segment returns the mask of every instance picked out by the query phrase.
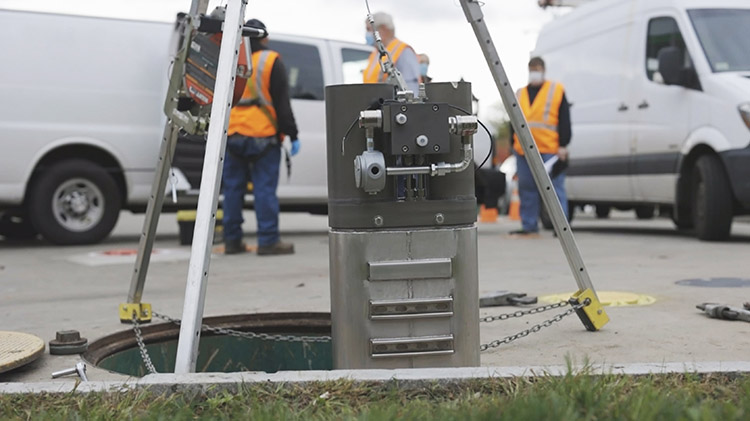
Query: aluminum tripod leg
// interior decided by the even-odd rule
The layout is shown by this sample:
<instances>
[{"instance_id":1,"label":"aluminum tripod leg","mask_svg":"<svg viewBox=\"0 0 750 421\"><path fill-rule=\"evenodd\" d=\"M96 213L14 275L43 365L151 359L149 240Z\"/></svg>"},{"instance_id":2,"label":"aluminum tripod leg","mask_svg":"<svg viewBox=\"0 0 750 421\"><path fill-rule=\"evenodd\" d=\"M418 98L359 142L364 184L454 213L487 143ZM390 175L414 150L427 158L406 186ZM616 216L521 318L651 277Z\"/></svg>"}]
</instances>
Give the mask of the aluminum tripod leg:
<instances>
[{"instance_id":1,"label":"aluminum tripod leg","mask_svg":"<svg viewBox=\"0 0 750 421\"><path fill-rule=\"evenodd\" d=\"M544 168L542 158L534 143L532 136L513 90L509 83L501 61L484 20L479 0L460 0L465 15L472 27L483 52L515 131L519 138L544 205L549 213L556 232L578 286L579 290L594 289L570 228L569 224L558 199L549 176Z\"/></svg>"},{"instance_id":2,"label":"aluminum tripod leg","mask_svg":"<svg viewBox=\"0 0 750 421\"><path fill-rule=\"evenodd\" d=\"M214 95L211 111L211 122L209 129L193 240L176 358L175 373L189 373L195 371L203 315L218 197L222 173L229 115L234 85L246 0L230 0L226 12L220 49Z\"/></svg>"},{"instance_id":3,"label":"aluminum tripod leg","mask_svg":"<svg viewBox=\"0 0 750 421\"><path fill-rule=\"evenodd\" d=\"M137 258L131 280L130 289L128 295L128 301L120 306L120 318L122 322L132 321L133 317L142 322L151 320L150 305L141 302L144 287L156 232L165 194L166 184L168 180L172 159L175 150L179 129L169 120L165 128L160 148L159 157L152 186L140 239Z\"/></svg>"}]
</instances>

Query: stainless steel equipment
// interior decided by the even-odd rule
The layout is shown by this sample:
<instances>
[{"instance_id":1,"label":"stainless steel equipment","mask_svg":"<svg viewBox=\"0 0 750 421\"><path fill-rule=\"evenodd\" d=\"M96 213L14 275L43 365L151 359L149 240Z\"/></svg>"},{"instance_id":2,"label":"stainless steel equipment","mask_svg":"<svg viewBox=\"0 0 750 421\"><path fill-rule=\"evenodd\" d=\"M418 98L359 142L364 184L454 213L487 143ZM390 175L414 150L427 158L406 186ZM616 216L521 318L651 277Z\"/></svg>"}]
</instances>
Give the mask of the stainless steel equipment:
<instances>
[{"instance_id":1,"label":"stainless steel equipment","mask_svg":"<svg viewBox=\"0 0 750 421\"><path fill-rule=\"evenodd\" d=\"M348 85L330 86L326 88L332 328L334 369L479 366L478 277L477 272L476 205L472 159L472 136L477 130L477 119L463 111L472 108L470 83L429 83L417 98L389 84Z\"/></svg>"}]
</instances>

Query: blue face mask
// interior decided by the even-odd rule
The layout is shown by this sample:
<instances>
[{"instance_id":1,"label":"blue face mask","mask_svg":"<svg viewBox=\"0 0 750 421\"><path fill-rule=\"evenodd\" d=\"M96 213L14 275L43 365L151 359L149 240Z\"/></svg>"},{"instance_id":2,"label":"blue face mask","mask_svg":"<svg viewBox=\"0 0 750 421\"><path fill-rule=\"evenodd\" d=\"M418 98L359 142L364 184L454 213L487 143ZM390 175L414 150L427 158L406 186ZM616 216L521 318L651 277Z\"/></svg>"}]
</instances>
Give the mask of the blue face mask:
<instances>
[{"instance_id":1,"label":"blue face mask","mask_svg":"<svg viewBox=\"0 0 750 421\"><path fill-rule=\"evenodd\" d=\"M373 32L366 32L365 35L366 44L372 46L376 45L375 44L375 39L373 34L371 33Z\"/></svg>"},{"instance_id":2,"label":"blue face mask","mask_svg":"<svg viewBox=\"0 0 750 421\"><path fill-rule=\"evenodd\" d=\"M421 76L427 76L428 69L429 65L428 63L420 63L420 72Z\"/></svg>"}]
</instances>

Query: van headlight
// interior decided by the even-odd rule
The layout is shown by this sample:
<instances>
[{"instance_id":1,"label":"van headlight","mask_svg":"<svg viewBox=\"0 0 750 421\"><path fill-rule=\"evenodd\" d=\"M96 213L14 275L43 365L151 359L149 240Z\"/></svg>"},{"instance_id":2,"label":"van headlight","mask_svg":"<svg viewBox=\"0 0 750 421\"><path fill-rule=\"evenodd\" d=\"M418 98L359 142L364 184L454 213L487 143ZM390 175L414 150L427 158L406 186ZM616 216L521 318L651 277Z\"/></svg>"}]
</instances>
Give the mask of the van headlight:
<instances>
[{"instance_id":1,"label":"van headlight","mask_svg":"<svg viewBox=\"0 0 750 421\"><path fill-rule=\"evenodd\" d=\"M738 109L743 120L747 127L750 128L750 103L745 103L740 105L739 105Z\"/></svg>"}]
</instances>

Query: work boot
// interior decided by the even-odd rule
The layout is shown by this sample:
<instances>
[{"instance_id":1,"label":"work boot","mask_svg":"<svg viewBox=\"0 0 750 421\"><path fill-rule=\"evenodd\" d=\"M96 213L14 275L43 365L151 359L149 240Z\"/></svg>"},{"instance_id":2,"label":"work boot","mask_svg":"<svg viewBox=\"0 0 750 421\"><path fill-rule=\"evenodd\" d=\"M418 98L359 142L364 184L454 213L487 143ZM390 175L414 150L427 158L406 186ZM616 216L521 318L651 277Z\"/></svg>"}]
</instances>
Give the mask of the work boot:
<instances>
[{"instance_id":1,"label":"work boot","mask_svg":"<svg viewBox=\"0 0 750 421\"><path fill-rule=\"evenodd\" d=\"M259 246L257 250L257 255L275 255L294 254L294 243L286 243L279 241L273 245L267 246Z\"/></svg>"},{"instance_id":2,"label":"work boot","mask_svg":"<svg viewBox=\"0 0 750 421\"><path fill-rule=\"evenodd\" d=\"M225 247L224 254L230 255L233 254L238 254L243 253L247 251L246 244L241 240L229 240L225 242Z\"/></svg>"}]
</instances>

